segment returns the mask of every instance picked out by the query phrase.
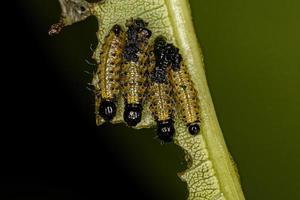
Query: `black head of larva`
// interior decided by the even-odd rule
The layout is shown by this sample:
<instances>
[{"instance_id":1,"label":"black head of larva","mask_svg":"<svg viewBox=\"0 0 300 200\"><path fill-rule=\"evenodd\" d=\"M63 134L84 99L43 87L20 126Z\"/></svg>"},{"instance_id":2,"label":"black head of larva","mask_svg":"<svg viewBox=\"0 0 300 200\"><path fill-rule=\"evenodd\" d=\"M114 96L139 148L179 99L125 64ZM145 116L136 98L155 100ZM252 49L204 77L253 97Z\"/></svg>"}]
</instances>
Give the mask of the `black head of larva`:
<instances>
[{"instance_id":1,"label":"black head of larva","mask_svg":"<svg viewBox=\"0 0 300 200\"><path fill-rule=\"evenodd\" d=\"M117 110L115 103L112 101L108 100L105 100L101 101L99 109L99 113L102 118L106 121L110 121L115 117L116 113L116 108Z\"/></svg>"},{"instance_id":2,"label":"black head of larva","mask_svg":"<svg viewBox=\"0 0 300 200\"><path fill-rule=\"evenodd\" d=\"M188 124L188 129L190 134L193 135L195 135L199 133L200 131L200 127L198 123L193 123L189 125Z\"/></svg>"},{"instance_id":3,"label":"black head of larva","mask_svg":"<svg viewBox=\"0 0 300 200\"><path fill-rule=\"evenodd\" d=\"M142 106L139 104L126 104L123 116L124 120L127 124L129 126L135 126L141 121L142 113Z\"/></svg>"},{"instance_id":4,"label":"black head of larva","mask_svg":"<svg viewBox=\"0 0 300 200\"><path fill-rule=\"evenodd\" d=\"M172 120L170 118L169 120L161 121L157 121L157 134L159 139L165 142L171 142L173 138L175 131L174 125Z\"/></svg>"},{"instance_id":5,"label":"black head of larva","mask_svg":"<svg viewBox=\"0 0 300 200\"><path fill-rule=\"evenodd\" d=\"M116 24L117 25L114 25L112 29L115 34L118 35L121 33L122 29L120 25Z\"/></svg>"}]
</instances>

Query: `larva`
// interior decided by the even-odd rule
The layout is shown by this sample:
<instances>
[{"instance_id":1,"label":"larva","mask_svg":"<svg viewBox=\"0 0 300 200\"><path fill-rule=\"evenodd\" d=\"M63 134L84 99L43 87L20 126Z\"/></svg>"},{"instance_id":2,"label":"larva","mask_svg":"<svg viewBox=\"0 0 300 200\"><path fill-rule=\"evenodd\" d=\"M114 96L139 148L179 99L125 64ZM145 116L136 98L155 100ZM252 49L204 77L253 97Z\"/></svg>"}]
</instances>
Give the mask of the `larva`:
<instances>
[{"instance_id":1,"label":"larva","mask_svg":"<svg viewBox=\"0 0 300 200\"><path fill-rule=\"evenodd\" d=\"M99 115L106 121L111 121L115 117L117 109L116 104L116 98L119 93L120 88L119 84L121 64L122 58L122 51L124 47L125 41L125 33L119 25L114 25L107 36L105 38L100 54L100 63L98 67L97 71L94 76L93 83L95 88L96 98L96 121Z\"/></svg>"},{"instance_id":2,"label":"larva","mask_svg":"<svg viewBox=\"0 0 300 200\"><path fill-rule=\"evenodd\" d=\"M153 47L149 52L150 66L149 64L150 78L149 90L150 110L157 124L157 132L158 138L166 142L171 142L175 132L173 117L174 112L173 107L174 107L173 100L171 96L171 86L168 80L167 73L168 62L166 57L165 52L163 49L165 45L165 41L162 37L158 37L155 41Z\"/></svg>"},{"instance_id":3,"label":"larva","mask_svg":"<svg viewBox=\"0 0 300 200\"><path fill-rule=\"evenodd\" d=\"M198 102L197 93L194 87L187 69L186 65L184 65L181 54L179 53L179 49L172 44L167 44L166 49L169 59L171 65L171 69L169 70L169 74L171 85L172 85L176 101L180 108L180 113L184 122L185 122L188 128L189 133L193 135L199 133L200 129L200 110Z\"/></svg>"},{"instance_id":4,"label":"larva","mask_svg":"<svg viewBox=\"0 0 300 200\"><path fill-rule=\"evenodd\" d=\"M122 85L123 95L125 106L123 116L125 122L130 126L136 126L141 120L143 107L143 103L147 86L147 67L145 62L147 58L146 53L148 49L148 41L152 34L150 30L146 28L147 23L140 19L131 20L127 21L126 25L128 29L126 33L126 40L123 55L123 61L121 77L121 81Z\"/></svg>"}]
</instances>

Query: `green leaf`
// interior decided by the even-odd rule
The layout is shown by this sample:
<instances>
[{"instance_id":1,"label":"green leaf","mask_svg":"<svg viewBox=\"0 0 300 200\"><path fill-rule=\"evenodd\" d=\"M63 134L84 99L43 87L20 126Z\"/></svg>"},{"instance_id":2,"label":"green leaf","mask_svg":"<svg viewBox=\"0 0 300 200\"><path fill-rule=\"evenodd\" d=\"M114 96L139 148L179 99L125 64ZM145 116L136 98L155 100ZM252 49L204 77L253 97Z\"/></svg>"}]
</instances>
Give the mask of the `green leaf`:
<instances>
[{"instance_id":1,"label":"green leaf","mask_svg":"<svg viewBox=\"0 0 300 200\"><path fill-rule=\"evenodd\" d=\"M149 28L153 33L153 38L159 35L164 35L169 41L174 43L180 50L189 71L200 101L201 115L202 124L201 127L201 134L195 136L191 136L183 122L177 116L175 121L176 129L175 143L185 150L188 163L188 169L183 172L179 173L180 178L187 183L189 194L189 199L232 199L236 200L244 199L243 193L241 188L237 171L225 144L221 130L219 126L206 80L203 61L203 57L194 31L188 0L107 0L96 3L88 3L82 0L59 0L63 9L61 22L64 25L70 25L76 22L83 20L90 15L96 16L99 24L99 28L97 35L99 43L93 57L99 64L100 60L100 49L105 36L114 24L124 25L127 19L140 17L149 23ZM150 127L155 125L149 110L147 103L144 109L142 121L137 128L141 128ZM122 122L123 105L122 98L119 98L118 105L119 107L117 115L112 123L118 123ZM98 117L97 125L100 125L104 121ZM81 11L87 9L83 14Z\"/></svg>"}]
</instances>

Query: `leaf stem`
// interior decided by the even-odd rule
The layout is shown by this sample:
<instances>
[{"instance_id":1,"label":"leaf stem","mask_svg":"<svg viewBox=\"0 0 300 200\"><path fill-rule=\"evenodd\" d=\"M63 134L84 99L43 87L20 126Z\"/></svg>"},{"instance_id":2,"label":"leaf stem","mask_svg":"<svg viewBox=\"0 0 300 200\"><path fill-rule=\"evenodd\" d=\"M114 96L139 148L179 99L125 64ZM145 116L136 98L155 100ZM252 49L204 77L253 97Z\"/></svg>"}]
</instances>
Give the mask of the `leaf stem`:
<instances>
[{"instance_id":1,"label":"leaf stem","mask_svg":"<svg viewBox=\"0 0 300 200\"><path fill-rule=\"evenodd\" d=\"M191 15L189 5L186 0L165 0L174 32L176 40L181 49L184 49L183 53L189 64L189 70L193 81L199 96L202 112L203 120L204 120L202 133L204 142L205 142L214 168L218 178L221 190L227 199L244 199L237 172L228 151L219 125L212 101L207 83L204 69L203 58L200 47L199 47L191 19Z\"/></svg>"}]
</instances>

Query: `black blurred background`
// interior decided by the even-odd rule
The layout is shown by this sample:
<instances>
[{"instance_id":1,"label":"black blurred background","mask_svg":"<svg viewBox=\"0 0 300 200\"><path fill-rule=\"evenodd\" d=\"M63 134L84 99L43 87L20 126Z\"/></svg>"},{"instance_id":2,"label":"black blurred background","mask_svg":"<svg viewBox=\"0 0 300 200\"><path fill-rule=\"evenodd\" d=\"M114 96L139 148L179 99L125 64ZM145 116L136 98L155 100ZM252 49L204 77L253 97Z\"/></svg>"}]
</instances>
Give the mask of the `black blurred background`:
<instances>
[{"instance_id":1,"label":"black blurred background","mask_svg":"<svg viewBox=\"0 0 300 200\"><path fill-rule=\"evenodd\" d=\"M100 127L95 126L92 94L86 88L92 77L84 72L92 72L94 68L86 63L85 59L92 61L90 46L95 47L96 41L97 22L94 17L65 29L60 35L53 37L46 35L50 25L58 21L60 13L59 3L55 0L29 0L25 1L14 1L14 5L2 6L2 35L1 92L2 113L1 126L1 176L0 199L108 199L128 198L133 199L187 199L186 185L175 174L186 168L183 152L175 145L161 145L154 137L154 129L140 131L132 130L122 125L112 125L106 124ZM196 30L205 58L207 76L215 106L225 139L239 170L246 199L299 199L299 144L300 84L299 37L300 33L299 18L300 2L295 0L283 2L279 0L223 1L190 0Z\"/></svg>"}]
</instances>

